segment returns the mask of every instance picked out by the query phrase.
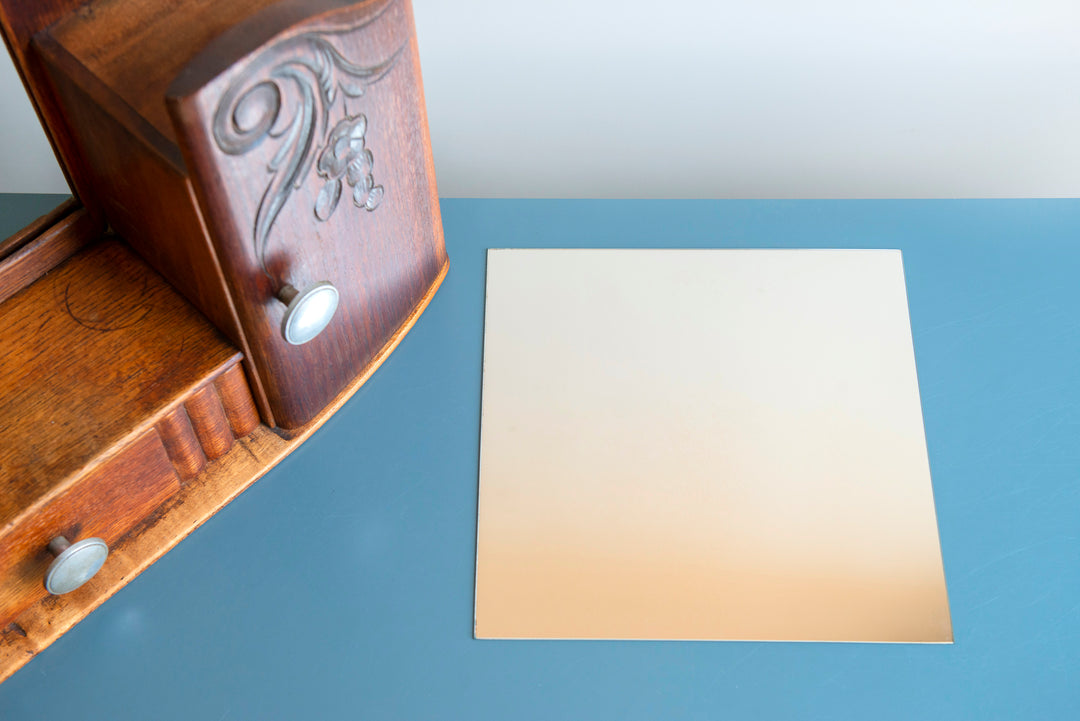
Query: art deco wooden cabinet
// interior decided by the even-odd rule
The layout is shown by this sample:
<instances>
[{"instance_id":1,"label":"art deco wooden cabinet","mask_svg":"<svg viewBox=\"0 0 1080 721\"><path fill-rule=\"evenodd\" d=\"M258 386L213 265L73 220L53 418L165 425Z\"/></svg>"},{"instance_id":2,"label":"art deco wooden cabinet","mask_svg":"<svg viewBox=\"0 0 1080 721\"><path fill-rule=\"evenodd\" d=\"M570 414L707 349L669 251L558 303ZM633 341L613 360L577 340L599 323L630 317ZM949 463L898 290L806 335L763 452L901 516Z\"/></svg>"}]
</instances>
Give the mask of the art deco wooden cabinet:
<instances>
[{"instance_id":1,"label":"art deco wooden cabinet","mask_svg":"<svg viewBox=\"0 0 1080 721\"><path fill-rule=\"evenodd\" d=\"M75 192L76 200L3 242L0 257L0 678L6 677L171 547L295 447L365 381L423 311L447 269L409 0L89 0L0 0L3 34Z\"/></svg>"}]
</instances>

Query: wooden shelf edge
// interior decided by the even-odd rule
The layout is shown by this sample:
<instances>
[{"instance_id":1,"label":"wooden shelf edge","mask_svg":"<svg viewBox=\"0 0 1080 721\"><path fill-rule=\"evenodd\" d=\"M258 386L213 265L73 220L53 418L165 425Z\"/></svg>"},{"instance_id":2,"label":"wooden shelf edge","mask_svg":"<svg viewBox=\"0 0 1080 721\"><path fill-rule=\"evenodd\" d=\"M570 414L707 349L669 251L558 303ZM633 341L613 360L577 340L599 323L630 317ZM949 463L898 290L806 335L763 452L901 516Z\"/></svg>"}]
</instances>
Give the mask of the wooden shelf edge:
<instances>
[{"instance_id":1,"label":"wooden shelf edge","mask_svg":"<svg viewBox=\"0 0 1080 721\"><path fill-rule=\"evenodd\" d=\"M96 577L80 589L62 597L50 596L31 607L0 632L0 684L209 519L294 450L317 430L365 383L403 339L427 307L446 276L449 264L445 262L428 291L411 314L360 375L313 420L289 438L282 437L263 424L249 435L237 440L226 454L215 460L110 550L109 560Z\"/></svg>"},{"instance_id":2,"label":"wooden shelf edge","mask_svg":"<svg viewBox=\"0 0 1080 721\"><path fill-rule=\"evenodd\" d=\"M235 366L239 366L240 353L238 352L222 362L209 374L193 381L156 410L146 415L117 439L106 449L89 459L79 468L72 471L65 482L58 484L20 511L17 517L10 520L8 525L13 526L23 523L26 518L35 516L46 506L60 496L70 491L71 487L94 468L110 461L123 452L139 438L189 399L196 390L214 382Z\"/></svg>"},{"instance_id":3,"label":"wooden shelf edge","mask_svg":"<svg viewBox=\"0 0 1080 721\"><path fill-rule=\"evenodd\" d=\"M20 230L5 239L0 239L0 265L5 258L36 238L63 219L80 208L81 204L73 197L67 199L55 208L39 217Z\"/></svg>"},{"instance_id":4,"label":"wooden shelf edge","mask_svg":"<svg viewBox=\"0 0 1080 721\"><path fill-rule=\"evenodd\" d=\"M0 302L5 301L37 280L48 272L100 238L104 230L103 222L84 207L74 207L54 223L33 233L21 232L8 239L10 253L0 261ZM38 220L49 221L53 214L49 214ZM31 229L34 224L26 228Z\"/></svg>"}]
</instances>

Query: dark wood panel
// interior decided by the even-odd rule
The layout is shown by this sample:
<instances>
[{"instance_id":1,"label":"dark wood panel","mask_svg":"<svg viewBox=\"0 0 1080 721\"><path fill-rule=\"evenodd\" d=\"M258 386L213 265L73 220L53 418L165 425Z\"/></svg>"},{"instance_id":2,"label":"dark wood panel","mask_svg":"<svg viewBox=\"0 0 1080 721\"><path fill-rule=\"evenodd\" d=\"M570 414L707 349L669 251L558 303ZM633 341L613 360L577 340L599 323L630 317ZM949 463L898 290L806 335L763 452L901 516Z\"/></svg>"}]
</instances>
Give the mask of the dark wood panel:
<instances>
[{"instance_id":1,"label":"dark wood panel","mask_svg":"<svg viewBox=\"0 0 1080 721\"><path fill-rule=\"evenodd\" d=\"M78 60L125 104L147 121L162 136L175 144L175 135L164 103L167 87L188 61L213 39L266 6L273 4L276 0L186 0L182 2L162 2L158 0L97 0L83 6L63 19L50 29L50 35Z\"/></svg>"},{"instance_id":2,"label":"dark wood panel","mask_svg":"<svg viewBox=\"0 0 1080 721\"><path fill-rule=\"evenodd\" d=\"M289 430L305 423L369 365L433 285L446 263L411 12L407 0L382 0L331 12L283 30L253 55L238 49L231 70L192 90L194 70L173 88L169 103L187 165L251 352L250 359L265 388L276 424ZM290 346L279 334L284 307L274 296L285 283L301 288L319 281L332 281L342 296L336 317L321 335L304 346ZM218 67L229 57L228 43L221 41L191 63L197 68ZM250 22L264 26L266 20L255 16Z\"/></svg>"},{"instance_id":3,"label":"dark wood panel","mask_svg":"<svg viewBox=\"0 0 1080 721\"><path fill-rule=\"evenodd\" d=\"M137 0L97 0L37 36L37 46L50 67L53 84L91 165L93 206L102 208L111 225L243 351L253 394L265 422L291 430L304 424L367 366L425 294L446 264L411 11L407 0L372 0L355 4L334 0L287 0L267 6L257 0L222 9L199 0L166 6ZM301 288L324 279L334 283L342 297L336 319L320 337L300 348L284 342L279 331L284 306L274 298L285 283ZM175 135L157 113L163 79L190 58L168 92ZM250 119L270 126L236 130ZM139 79L129 78L133 65L143 67ZM183 138L183 155L171 140Z\"/></svg>"},{"instance_id":4,"label":"dark wood panel","mask_svg":"<svg viewBox=\"0 0 1080 721\"><path fill-rule=\"evenodd\" d=\"M73 123L73 134L85 148L91 165L88 171L94 179L93 204L102 209L111 226L144 258L247 355L248 348L235 309L177 149L125 106L118 108L107 88L46 34L38 37L37 44L48 64L55 89ZM257 380L251 386L268 423L274 423L265 394Z\"/></svg>"},{"instance_id":5,"label":"dark wood panel","mask_svg":"<svg viewBox=\"0 0 1080 721\"><path fill-rule=\"evenodd\" d=\"M152 151L179 173L183 174L185 170L174 140L151 123L118 94L118 89L109 85L96 75L77 57L53 37L53 30L49 29L35 36L32 47L45 63L59 99L76 137L94 171L100 174L103 168L99 167L100 157L94 154L95 147L87 142L86 133L95 131L105 117L120 125L146 149ZM95 196L107 195L108 189L94 188ZM87 115L86 105L96 109L96 114ZM73 100L73 90L77 90L79 96Z\"/></svg>"}]
</instances>

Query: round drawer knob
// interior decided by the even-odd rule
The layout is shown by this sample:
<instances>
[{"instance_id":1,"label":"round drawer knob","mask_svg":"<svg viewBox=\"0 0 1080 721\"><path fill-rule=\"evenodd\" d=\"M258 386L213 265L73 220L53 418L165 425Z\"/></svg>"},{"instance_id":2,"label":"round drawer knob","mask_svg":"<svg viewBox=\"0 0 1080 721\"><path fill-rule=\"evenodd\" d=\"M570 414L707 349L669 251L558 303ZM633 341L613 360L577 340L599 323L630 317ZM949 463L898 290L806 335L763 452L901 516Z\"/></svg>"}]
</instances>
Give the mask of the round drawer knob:
<instances>
[{"instance_id":1,"label":"round drawer knob","mask_svg":"<svg viewBox=\"0 0 1080 721\"><path fill-rule=\"evenodd\" d=\"M315 284L300 292L291 285L286 285L277 293L277 298L287 306L282 322L282 335L289 344L300 345L309 342L322 332L332 319L338 305L339 293L330 282L324 281Z\"/></svg>"},{"instance_id":2,"label":"round drawer knob","mask_svg":"<svg viewBox=\"0 0 1080 721\"><path fill-rule=\"evenodd\" d=\"M48 548L56 557L48 568L45 579L45 586L50 594L58 595L70 592L80 587L98 572L106 560L108 553L108 546L101 538L88 538L72 544L61 535L50 541Z\"/></svg>"}]
</instances>

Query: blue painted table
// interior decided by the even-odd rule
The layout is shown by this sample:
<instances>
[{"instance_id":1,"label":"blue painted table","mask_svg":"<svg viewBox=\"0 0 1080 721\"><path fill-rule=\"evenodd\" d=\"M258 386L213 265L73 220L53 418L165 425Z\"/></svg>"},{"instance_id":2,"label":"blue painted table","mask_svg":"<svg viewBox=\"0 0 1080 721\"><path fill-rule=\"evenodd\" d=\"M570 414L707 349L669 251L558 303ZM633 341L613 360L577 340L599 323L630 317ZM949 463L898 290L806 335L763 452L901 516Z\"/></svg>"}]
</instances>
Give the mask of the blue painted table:
<instances>
[{"instance_id":1,"label":"blue painted table","mask_svg":"<svg viewBox=\"0 0 1080 721\"><path fill-rule=\"evenodd\" d=\"M1078 718L1080 706L1080 201L442 201L451 272L426 313L372 380L303 447L0 687L1 719L622 719L812 718L901 719ZM903 249L913 329L956 644L941 646L755 643L474 641L471 637L484 287L484 248L493 247L894 247Z\"/></svg>"}]
</instances>

